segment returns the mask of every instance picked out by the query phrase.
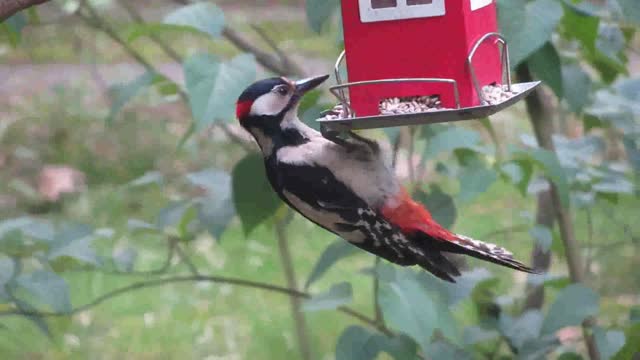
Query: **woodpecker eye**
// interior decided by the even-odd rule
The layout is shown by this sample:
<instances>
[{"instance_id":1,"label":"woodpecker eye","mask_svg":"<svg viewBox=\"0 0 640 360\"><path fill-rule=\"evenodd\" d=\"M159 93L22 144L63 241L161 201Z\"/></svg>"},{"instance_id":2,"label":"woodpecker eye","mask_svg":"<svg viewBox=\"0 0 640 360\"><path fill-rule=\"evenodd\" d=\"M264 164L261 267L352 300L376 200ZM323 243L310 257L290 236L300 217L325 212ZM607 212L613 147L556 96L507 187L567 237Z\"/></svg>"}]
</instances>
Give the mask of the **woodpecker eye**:
<instances>
[{"instance_id":1,"label":"woodpecker eye","mask_svg":"<svg viewBox=\"0 0 640 360\"><path fill-rule=\"evenodd\" d=\"M274 89L275 92L282 96L286 96L288 93L288 89L286 86L282 85L283 86L279 86Z\"/></svg>"}]
</instances>

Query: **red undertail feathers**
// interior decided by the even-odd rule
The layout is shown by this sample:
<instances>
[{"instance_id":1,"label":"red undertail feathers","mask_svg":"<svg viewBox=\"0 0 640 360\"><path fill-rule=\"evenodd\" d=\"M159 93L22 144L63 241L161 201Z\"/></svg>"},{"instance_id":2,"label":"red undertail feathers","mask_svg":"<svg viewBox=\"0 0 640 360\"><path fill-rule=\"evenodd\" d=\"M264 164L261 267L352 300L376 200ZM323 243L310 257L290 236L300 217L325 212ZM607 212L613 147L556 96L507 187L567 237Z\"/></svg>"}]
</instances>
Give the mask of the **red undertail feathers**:
<instances>
[{"instance_id":1,"label":"red undertail feathers","mask_svg":"<svg viewBox=\"0 0 640 360\"><path fill-rule=\"evenodd\" d=\"M512 253L497 245L476 240L466 236L453 233L439 225L432 217L429 211L421 204L413 200L403 188L397 198L390 202L394 206L386 206L382 208L382 214L387 220L400 228L403 232L424 244L425 251L436 252L445 252L466 255L524 272L531 273L536 273L533 269L514 259Z\"/></svg>"}]
</instances>

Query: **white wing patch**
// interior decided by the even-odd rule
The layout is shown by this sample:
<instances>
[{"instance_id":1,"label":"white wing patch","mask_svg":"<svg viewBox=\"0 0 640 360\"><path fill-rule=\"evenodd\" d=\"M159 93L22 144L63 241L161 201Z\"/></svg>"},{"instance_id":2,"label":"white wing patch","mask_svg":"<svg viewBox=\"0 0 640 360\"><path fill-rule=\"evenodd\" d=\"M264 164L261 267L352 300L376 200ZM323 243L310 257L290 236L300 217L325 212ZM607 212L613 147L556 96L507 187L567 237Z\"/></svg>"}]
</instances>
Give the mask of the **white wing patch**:
<instances>
[{"instance_id":1,"label":"white wing patch","mask_svg":"<svg viewBox=\"0 0 640 360\"><path fill-rule=\"evenodd\" d=\"M400 190L400 186L394 174L379 155L357 151L348 152L345 148L330 141L321 136L318 132L295 120L297 129L303 128L310 141L302 145L281 148L277 152L278 161L289 164L302 165L312 165L325 167L332 171L336 178L352 190L372 208L377 208L383 205L389 198L394 198Z\"/></svg>"},{"instance_id":2,"label":"white wing patch","mask_svg":"<svg viewBox=\"0 0 640 360\"><path fill-rule=\"evenodd\" d=\"M283 194L296 210L309 219L318 224L334 232L348 241L354 243L361 243L366 240L365 234L360 231L354 231L350 232L340 231L336 229L336 223L344 223L345 221L342 217L335 213L326 211L318 210L308 204L295 195L283 189Z\"/></svg>"}]
</instances>

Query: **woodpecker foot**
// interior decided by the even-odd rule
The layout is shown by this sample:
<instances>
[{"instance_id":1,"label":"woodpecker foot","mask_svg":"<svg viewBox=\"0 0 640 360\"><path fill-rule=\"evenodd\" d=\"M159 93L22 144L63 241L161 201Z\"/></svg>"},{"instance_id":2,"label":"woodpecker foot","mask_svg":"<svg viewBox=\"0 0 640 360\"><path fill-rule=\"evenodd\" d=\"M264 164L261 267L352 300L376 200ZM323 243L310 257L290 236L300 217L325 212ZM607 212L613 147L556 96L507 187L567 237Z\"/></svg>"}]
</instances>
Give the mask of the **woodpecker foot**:
<instances>
[{"instance_id":1,"label":"woodpecker foot","mask_svg":"<svg viewBox=\"0 0 640 360\"><path fill-rule=\"evenodd\" d=\"M321 127L321 134L327 139L337 144L346 148L351 151L359 148L363 145L367 146L372 152L377 153L379 152L379 145L374 141L363 137L351 131L347 131L343 133L339 131L330 129L323 125ZM345 139L339 136L345 133Z\"/></svg>"}]
</instances>

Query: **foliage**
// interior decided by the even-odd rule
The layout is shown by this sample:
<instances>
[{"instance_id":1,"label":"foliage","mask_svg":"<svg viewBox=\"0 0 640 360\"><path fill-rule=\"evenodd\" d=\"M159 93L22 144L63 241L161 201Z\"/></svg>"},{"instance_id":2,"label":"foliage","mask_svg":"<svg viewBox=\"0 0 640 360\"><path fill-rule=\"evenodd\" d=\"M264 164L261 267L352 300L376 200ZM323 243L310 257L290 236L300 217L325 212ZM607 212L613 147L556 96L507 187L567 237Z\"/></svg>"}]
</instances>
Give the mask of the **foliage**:
<instances>
[{"instance_id":1,"label":"foliage","mask_svg":"<svg viewBox=\"0 0 640 360\"><path fill-rule=\"evenodd\" d=\"M616 205L630 198L637 205L637 183L640 170L640 78L628 74L628 54L640 15L640 5L632 0L613 0L597 6L583 1L531 0L498 0L501 28L510 44L512 66L526 64L552 91L563 115L581 123L585 130L583 137L554 136L555 153L540 148L531 136L522 136L516 145L502 146L490 121L483 121L484 132L473 127L432 126L419 129L412 148L419 161L418 168L433 169L433 185L414 185L415 198L428 206L439 223L451 229L459 220L461 206L475 203L496 184L505 183L528 198L548 186L543 178L551 179L564 202L590 213L602 203ZM147 217L127 216L125 230L33 216L19 216L0 221L0 316L19 314L50 336L54 333L47 315L71 315L83 308L75 300L69 275L80 271L108 272L118 275L165 275L174 269L175 258L192 273L194 281L201 280L198 266L184 253L198 249L198 240L206 236L220 241L238 218L245 238L270 236L275 221L283 221L283 205L270 189L260 155L252 153L224 161L225 166L202 166L196 171L187 171L178 180L154 169L128 183L122 191L131 193L154 187L177 194ZM373 268L351 259L358 249L339 239L322 251L307 278L304 290L286 289L305 299L301 307L311 316L363 306L358 301L359 282L332 277L348 257L352 269L359 269L376 283L372 295L383 317L366 322L368 326L348 324L334 342L336 359L376 359L382 352L395 359L435 358L439 359L496 358L496 354L533 360L554 354L561 358L578 358L579 347L560 343L558 332L604 312L605 300L592 289L548 274L528 277L528 284L542 284L551 296L547 309L522 311L523 296L509 292L505 280L484 269L466 271L456 284L445 284L422 272L381 264ZM256 55L243 52L227 58L198 49L181 59L184 85L173 82L147 63L143 74L110 88L111 106L105 118L113 129L123 125L118 120L126 106L140 95L153 91L159 102L170 102L183 95L192 114L191 126L198 137L215 124L217 129L233 122L236 96L257 77ZM151 39L165 33L194 34L209 41L219 41L230 22L220 7L204 2L179 7L157 23L139 23L126 27L120 35L129 47L142 37ZM603 359L631 359L638 341L638 326L631 321L611 326L603 322L592 330ZM140 271L142 258L134 246L105 246L103 240L129 236L148 237L168 250L167 261L152 271ZM306 9L309 27L317 33L336 31L339 1L307 0ZM543 250L563 257L554 229L543 227L524 217L531 239ZM10 46L19 46L29 18L19 13L0 26ZM307 98L301 109L310 120L327 103L319 92ZM612 132L620 137L627 156L614 162L606 160ZM197 139L185 138L187 151L198 151ZM246 284L246 280L234 279L228 284ZM388 131L392 143L400 134ZM590 253L594 244L583 244ZM494 143L487 144L485 131ZM245 254L236 254L239 263Z\"/></svg>"}]
</instances>

